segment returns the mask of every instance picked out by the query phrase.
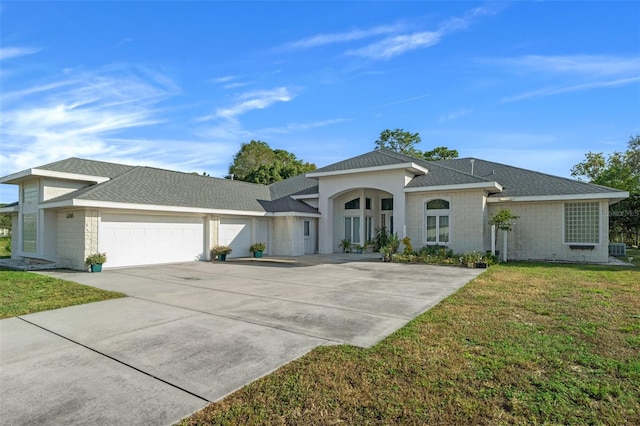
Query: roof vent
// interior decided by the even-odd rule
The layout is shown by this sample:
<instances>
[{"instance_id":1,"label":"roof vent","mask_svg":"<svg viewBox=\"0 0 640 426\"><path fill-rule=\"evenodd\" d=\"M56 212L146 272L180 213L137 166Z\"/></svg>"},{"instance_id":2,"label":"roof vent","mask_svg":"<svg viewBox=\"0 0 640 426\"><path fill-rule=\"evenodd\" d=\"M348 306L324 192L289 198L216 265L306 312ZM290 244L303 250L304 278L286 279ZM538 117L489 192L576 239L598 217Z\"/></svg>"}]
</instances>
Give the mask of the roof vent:
<instances>
[{"instance_id":1,"label":"roof vent","mask_svg":"<svg viewBox=\"0 0 640 426\"><path fill-rule=\"evenodd\" d=\"M475 159L470 159L471 167L471 175L475 174L474 173L474 167Z\"/></svg>"}]
</instances>

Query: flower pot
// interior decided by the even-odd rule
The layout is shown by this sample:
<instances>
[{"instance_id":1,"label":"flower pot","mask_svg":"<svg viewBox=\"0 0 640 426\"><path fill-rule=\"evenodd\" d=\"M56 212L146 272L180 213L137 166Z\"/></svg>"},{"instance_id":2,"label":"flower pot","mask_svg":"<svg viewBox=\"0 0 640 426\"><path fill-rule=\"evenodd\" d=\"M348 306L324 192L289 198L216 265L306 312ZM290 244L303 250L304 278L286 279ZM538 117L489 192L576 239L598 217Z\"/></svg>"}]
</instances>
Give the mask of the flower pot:
<instances>
[{"instance_id":1,"label":"flower pot","mask_svg":"<svg viewBox=\"0 0 640 426\"><path fill-rule=\"evenodd\" d=\"M91 272L101 272L102 270L102 264L93 264L90 266Z\"/></svg>"},{"instance_id":2,"label":"flower pot","mask_svg":"<svg viewBox=\"0 0 640 426\"><path fill-rule=\"evenodd\" d=\"M485 262L477 262L475 265L476 268L487 268L487 263Z\"/></svg>"},{"instance_id":3,"label":"flower pot","mask_svg":"<svg viewBox=\"0 0 640 426\"><path fill-rule=\"evenodd\" d=\"M226 261L226 256L228 255L224 254L220 254L217 257L219 262L220 261Z\"/></svg>"},{"instance_id":4,"label":"flower pot","mask_svg":"<svg viewBox=\"0 0 640 426\"><path fill-rule=\"evenodd\" d=\"M263 251L254 251L253 254L254 258L262 258L263 256Z\"/></svg>"}]
</instances>

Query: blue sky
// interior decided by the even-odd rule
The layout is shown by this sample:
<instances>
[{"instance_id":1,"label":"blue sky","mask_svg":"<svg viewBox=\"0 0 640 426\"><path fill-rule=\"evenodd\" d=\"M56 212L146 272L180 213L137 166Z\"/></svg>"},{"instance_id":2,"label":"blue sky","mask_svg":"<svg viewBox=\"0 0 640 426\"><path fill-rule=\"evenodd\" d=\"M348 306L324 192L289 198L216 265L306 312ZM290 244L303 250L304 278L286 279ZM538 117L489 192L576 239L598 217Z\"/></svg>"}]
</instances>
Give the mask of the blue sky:
<instances>
[{"instance_id":1,"label":"blue sky","mask_svg":"<svg viewBox=\"0 0 640 426\"><path fill-rule=\"evenodd\" d=\"M458 150L463 158L472 156L563 176L590 151L609 152L624 150L630 135L640 134L640 2L169 2L0 2L0 93L1 99L0 176L73 156L224 176L241 143L257 138L320 166L370 151L381 130L400 128L421 134L423 151L440 145ZM17 193L12 185L2 185L1 202L16 201Z\"/></svg>"}]
</instances>

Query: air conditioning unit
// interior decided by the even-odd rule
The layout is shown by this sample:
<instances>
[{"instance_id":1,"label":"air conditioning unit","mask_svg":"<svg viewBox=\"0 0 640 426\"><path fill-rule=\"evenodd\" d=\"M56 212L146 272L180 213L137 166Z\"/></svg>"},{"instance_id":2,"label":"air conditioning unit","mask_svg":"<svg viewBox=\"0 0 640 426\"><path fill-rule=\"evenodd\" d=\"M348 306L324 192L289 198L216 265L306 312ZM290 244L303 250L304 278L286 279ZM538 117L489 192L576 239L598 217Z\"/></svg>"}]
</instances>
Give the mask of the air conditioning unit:
<instances>
[{"instance_id":1,"label":"air conditioning unit","mask_svg":"<svg viewBox=\"0 0 640 426\"><path fill-rule=\"evenodd\" d=\"M610 243L609 246L609 255L612 256L625 256L626 254L626 244L624 243Z\"/></svg>"}]
</instances>

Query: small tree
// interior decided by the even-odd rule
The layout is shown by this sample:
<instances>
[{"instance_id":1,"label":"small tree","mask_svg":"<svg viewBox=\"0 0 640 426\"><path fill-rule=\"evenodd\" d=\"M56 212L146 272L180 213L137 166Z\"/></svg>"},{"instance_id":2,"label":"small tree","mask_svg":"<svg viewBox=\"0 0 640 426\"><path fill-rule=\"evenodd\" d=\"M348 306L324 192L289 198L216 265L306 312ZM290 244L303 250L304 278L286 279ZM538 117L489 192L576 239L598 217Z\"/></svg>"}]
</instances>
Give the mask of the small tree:
<instances>
[{"instance_id":1,"label":"small tree","mask_svg":"<svg viewBox=\"0 0 640 426\"><path fill-rule=\"evenodd\" d=\"M501 230L505 232L504 244L503 251L503 257L506 261L507 251L507 242L506 233L512 231L512 222L520 217L516 215L509 209L501 209L501 210L491 215L489 223L491 225L496 225L495 236L495 240L497 241L498 234L498 230Z\"/></svg>"}]
</instances>

